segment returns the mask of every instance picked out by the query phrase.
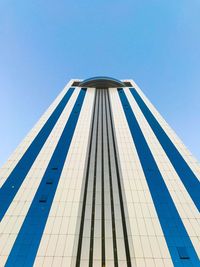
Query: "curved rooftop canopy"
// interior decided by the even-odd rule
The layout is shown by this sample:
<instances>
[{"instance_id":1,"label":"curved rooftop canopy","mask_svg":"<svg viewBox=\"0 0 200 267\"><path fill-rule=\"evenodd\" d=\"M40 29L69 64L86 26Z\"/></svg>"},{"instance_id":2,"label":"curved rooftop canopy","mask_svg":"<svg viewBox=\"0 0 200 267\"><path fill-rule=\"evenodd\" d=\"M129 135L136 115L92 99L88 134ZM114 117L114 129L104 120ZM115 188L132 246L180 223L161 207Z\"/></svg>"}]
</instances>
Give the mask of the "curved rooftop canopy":
<instances>
[{"instance_id":1,"label":"curved rooftop canopy","mask_svg":"<svg viewBox=\"0 0 200 267\"><path fill-rule=\"evenodd\" d=\"M81 82L80 82L79 86L82 87L90 87L101 88L118 87L124 87L125 85L124 83L119 80L109 77L101 76L99 77L93 77L85 80Z\"/></svg>"}]
</instances>

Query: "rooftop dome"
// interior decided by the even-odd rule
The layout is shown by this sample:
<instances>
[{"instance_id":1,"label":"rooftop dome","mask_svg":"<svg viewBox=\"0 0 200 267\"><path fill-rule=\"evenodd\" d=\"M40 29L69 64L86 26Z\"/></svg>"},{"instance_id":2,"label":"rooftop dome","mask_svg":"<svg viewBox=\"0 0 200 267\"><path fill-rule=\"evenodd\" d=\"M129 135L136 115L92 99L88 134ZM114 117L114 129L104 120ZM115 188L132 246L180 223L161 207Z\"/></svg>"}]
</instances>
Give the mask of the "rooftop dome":
<instances>
[{"instance_id":1,"label":"rooftop dome","mask_svg":"<svg viewBox=\"0 0 200 267\"><path fill-rule=\"evenodd\" d=\"M98 76L100 77L93 77L85 80L81 82L80 82L79 86L82 87L88 87L101 88L118 87L124 87L125 85L124 83L119 80L118 80L114 78L102 76Z\"/></svg>"}]
</instances>

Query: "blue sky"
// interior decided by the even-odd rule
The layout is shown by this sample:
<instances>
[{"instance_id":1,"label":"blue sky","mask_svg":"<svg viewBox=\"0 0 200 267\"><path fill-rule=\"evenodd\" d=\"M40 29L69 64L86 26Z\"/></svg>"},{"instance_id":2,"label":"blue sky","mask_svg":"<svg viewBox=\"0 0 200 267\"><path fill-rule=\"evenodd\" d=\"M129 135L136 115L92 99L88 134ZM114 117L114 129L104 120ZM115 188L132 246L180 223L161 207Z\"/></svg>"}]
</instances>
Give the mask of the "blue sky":
<instances>
[{"instance_id":1,"label":"blue sky","mask_svg":"<svg viewBox=\"0 0 200 267\"><path fill-rule=\"evenodd\" d=\"M29 131L64 86L69 79L74 78L82 79L100 75L112 76L119 79L133 78L149 98L195 156L200 160L200 26L200 0L191 1L181 0L172 1L158 0L97 0L33 1L21 0L17 1L9 0L1 0L0 9L0 116L1 123L0 140L0 166L4 162Z\"/></svg>"}]
</instances>

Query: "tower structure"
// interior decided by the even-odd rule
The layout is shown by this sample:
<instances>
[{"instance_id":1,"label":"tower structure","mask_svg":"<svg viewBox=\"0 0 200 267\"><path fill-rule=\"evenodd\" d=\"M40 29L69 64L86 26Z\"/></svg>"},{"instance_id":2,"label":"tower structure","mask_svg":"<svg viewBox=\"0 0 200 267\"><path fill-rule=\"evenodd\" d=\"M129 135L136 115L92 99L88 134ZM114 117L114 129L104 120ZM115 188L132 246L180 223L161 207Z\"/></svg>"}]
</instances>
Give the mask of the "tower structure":
<instances>
[{"instance_id":1,"label":"tower structure","mask_svg":"<svg viewBox=\"0 0 200 267\"><path fill-rule=\"evenodd\" d=\"M200 182L200 166L173 131L138 87L133 80L118 80L106 77L97 77L85 80L71 80L41 118L1 169L0 176L0 266L14 267L33 266L91 266L97 267L126 266L148 267L155 266L199 266L200 248Z\"/></svg>"}]
</instances>

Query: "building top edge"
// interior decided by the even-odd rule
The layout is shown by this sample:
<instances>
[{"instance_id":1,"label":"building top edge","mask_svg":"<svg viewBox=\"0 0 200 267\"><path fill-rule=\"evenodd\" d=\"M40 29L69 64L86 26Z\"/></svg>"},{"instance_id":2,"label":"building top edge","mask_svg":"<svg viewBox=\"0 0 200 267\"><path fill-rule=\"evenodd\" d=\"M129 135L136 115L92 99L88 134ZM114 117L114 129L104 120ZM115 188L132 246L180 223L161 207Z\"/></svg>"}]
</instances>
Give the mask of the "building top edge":
<instances>
[{"instance_id":1,"label":"building top edge","mask_svg":"<svg viewBox=\"0 0 200 267\"><path fill-rule=\"evenodd\" d=\"M80 82L79 85L81 87L89 87L102 88L119 87L125 87L126 85L121 81L117 79L111 77L101 76L96 76L98 77L94 77L87 79L86 79Z\"/></svg>"}]
</instances>

